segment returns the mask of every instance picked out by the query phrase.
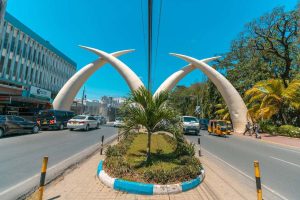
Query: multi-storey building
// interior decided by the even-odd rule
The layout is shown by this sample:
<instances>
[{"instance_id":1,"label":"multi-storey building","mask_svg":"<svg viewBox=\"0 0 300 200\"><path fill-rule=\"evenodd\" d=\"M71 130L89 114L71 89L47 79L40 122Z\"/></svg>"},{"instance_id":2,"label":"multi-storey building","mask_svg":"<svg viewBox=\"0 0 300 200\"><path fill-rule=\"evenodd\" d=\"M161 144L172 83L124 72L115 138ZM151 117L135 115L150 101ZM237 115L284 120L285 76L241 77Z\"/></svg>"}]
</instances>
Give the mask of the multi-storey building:
<instances>
[{"instance_id":1,"label":"multi-storey building","mask_svg":"<svg viewBox=\"0 0 300 200\"><path fill-rule=\"evenodd\" d=\"M99 106L99 113L105 117L110 121L114 121L118 114L120 108L124 103L126 100L125 98L121 97L111 97L103 96L100 101Z\"/></svg>"},{"instance_id":2,"label":"multi-storey building","mask_svg":"<svg viewBox=\"0 0 300 200\"><path fill-rule=\"evenodd\" d=\"M0 0L0 14L2 13L0 20L0 113L15 112L32 112L33 109L39 109L47 107L55 97L59 90L65 83L76 71L76 63L37 34L27 27L14 17L5 11L6 4L6 0Z\"/></svg>"}]
</instances>

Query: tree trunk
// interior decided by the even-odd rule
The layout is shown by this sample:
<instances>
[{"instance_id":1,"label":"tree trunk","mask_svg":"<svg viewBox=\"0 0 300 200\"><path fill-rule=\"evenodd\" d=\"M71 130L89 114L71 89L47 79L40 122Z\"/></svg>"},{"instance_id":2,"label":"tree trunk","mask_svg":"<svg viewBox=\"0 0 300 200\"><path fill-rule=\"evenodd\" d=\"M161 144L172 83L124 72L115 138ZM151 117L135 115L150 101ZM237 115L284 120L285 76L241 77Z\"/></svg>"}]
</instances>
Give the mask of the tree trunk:
<instances>
[{"instance_id":1,"label":"tree trunk","mask_svg":"<svg viewBox=\"0 0 300 200\"><path fill-rule=\"evenodd\" d=\"M151 157L151 131L147 130L148 137L147 144L147 158L146 162L148 162L149 164Z\"/></svg>"},{"instance_id":2,"label":"tree trunk","mask_svg":"<svg viewBox=\"0 0 300 200\"><path fill-rule=\"evenodd\" d=\"M282 111L281 115L283 120L284 125L287 125L287 120L285 115Z\"/></svg>"}]
</instances>

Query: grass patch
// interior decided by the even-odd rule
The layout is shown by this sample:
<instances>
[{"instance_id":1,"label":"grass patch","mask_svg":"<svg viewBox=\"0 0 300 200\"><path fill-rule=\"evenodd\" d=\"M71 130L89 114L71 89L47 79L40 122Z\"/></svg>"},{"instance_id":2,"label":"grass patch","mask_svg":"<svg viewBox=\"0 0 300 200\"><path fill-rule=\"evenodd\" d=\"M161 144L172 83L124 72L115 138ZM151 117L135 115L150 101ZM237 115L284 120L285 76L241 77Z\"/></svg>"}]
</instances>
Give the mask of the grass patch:
<instances>
[{"instance_id":1,"label":"grass patch","mask_svg":"<svg viewBox=\"0 0 300 200\"><path fill-rule=\"evenodd\" d=\"M106 153L107 157L104 162L104 168L111 176L128 180L141 182L162 184L171 183L175 183L189 180L199 175L201 166L200 161L192 155L178 155L176 152L177 142L174 138L164 134L154 134L151 138L151 163L146 163L147 134L140 133L138 134L133 134L122 140L116 145L112 147L109 147Z\"/></svg>"}]
</instances>

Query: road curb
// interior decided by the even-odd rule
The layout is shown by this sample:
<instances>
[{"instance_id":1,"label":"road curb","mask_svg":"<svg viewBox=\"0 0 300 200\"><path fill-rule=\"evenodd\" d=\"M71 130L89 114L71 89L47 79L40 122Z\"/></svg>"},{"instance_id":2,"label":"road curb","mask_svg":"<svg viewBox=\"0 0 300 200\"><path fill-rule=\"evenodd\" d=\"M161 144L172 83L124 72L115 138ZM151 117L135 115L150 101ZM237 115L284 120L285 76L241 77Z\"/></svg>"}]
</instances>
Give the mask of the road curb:
<instances>
[{"instance_id":1,"label":"road curb","mask_svg":"<svg viewBox=\"0 0 300 200\"><path fill-rule=\"evenodd\" d=\"M125 192L137 194L148 195L154 195L173 194L187 191L192 189L196 187L203 182L203 181L205 177L205 173L204 169L201 169L201 174L196 178L189 181L176 184L163 185L153 184L149 184L137 182L122 180L124 179L113 178L108 175L103 169L103 160L101 160L98 165L97 171L97 175L101 182L107 186L116 190L119 190Z\"/></svg>"}]
</instances>

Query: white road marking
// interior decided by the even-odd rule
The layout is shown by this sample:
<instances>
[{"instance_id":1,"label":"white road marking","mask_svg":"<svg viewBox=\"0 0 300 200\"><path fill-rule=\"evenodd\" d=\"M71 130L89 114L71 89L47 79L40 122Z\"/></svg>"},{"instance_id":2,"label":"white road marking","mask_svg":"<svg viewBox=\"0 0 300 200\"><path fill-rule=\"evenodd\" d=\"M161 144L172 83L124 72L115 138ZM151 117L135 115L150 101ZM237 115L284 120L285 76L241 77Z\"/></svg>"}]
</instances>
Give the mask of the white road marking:
<instances>
[{"instance_id":1,"label":"white road marking","mask_svg":"<svg viewBox=\"0 0 300 200\"><path fill-rule=\"evenodd\" d=\"M8 188L0 193L0 197L1 196L13 190L30 181L40 176L40 173L39 173L13 186L9 188ZM87 148L62 161L47 169L48 172L52 170L58 166L61 165L67 161L77 156L90 149L95 147L96 146L100 144L94 144L94 145ZM106 139L106 141L110 141L111 138L115 136L116 136L116 134Z\"/></svg>"},{"instance_id":2,"label":"white road marking","mask_svg":"<svg viewBox=\"0 0 300 200\"><path fill-rule=\"evenodd\" d=\"M249 141L249 139L250 139L254 142L260 143L261 144L265 144L270 147L277 149L281 149L281 150L293 152L299 154L300 154L300 149L296 147L289 146L285 146L278 143L273 142L261 141L253 138L244 138L240 136L234 136L233 134L233 138L238 139L245 141Z\"/></svg>"},{"instance_id":3,"label":"white road marking","mask_svg":"<svg viewBox=\"0 0 300 200\"><path fill-rule=\"evenodd\" d=\"M255 182L255 179L252 177L248 175L232 165L220 158L214 154L203 148L201 149L203 149L212 156L222 162L226 164L233 169L242 175L246 177ZM284 200L288 200L288 199L277 192L269 187L263 184L262 183L262 187L263 187L280 198Z\"/></svg>"},{"instance_id":4,"label":"white road marking","mask_svg":"<svg viewBox=\"0 0 300 200\"><path fill-rule=\"evenodd\" d=\"M293 152L299 154L300 154L300 151L290 149L286 148L279 147L275 147L273 146L278 144L273 144L275 145L271 145L275 148L276 148L287 151Z\"/></svg>"},{"instance_id":5,"label":"white road marking","mask_svg":"<svg viewBox=\"0 0 300 200\"><path fill-rule=\"evenodd\" d=\"M283 162L289 164L293 166L299 167L300 169L300 165L287 161L281 159L271 156L270 157L270 158Z\"/></svg>"}]
</instances>

